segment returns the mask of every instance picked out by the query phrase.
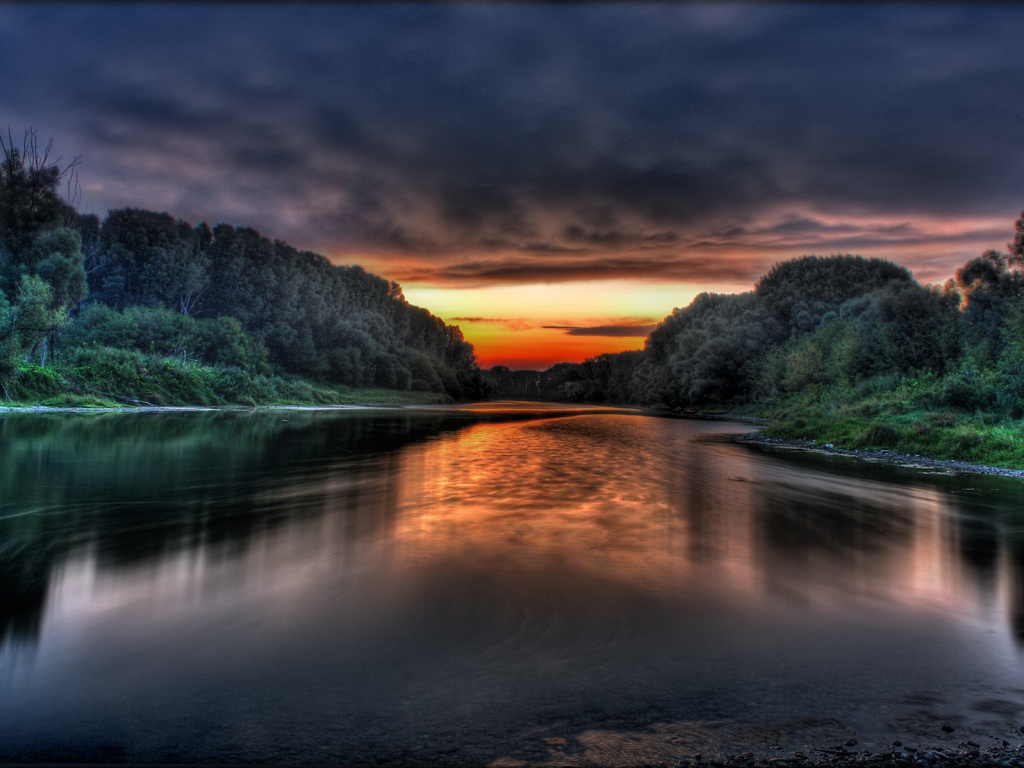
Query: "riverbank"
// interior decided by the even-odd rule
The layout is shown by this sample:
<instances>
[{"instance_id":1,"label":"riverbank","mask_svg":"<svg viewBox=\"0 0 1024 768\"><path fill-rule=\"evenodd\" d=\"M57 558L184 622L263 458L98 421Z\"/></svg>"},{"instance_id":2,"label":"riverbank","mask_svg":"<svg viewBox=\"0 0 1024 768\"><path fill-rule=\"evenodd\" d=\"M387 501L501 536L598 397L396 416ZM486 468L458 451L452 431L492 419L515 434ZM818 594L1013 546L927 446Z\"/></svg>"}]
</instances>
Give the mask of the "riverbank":
<instances>
[{"instance_id":1,"label":"riverbank","mask_svg":"<svg viewBox=\"0 0 1024 768\"><path fill-rule=\"evenodd\" d=\"M667 409L646 409L651 415L700 420L741 422L760 427L758 432L721 438L727 441L782 449L848 457L860 460L942 472L1024 477L1024 424L1019 420L1002 420L988 414L959 414L946 410L865 415L864 404L851 403L845 408L861 410L855 420L834 405L831 414L811 404L803 411L775 409L769 410L748 408L737 411L671 411Z\"/></svg>"},{"instance_id":2,"label":"riverbank","mask_svg":"<svg viewBox=\"0 0 1024 768\"><path fill-rule=\"evenodd\" d=\"M750 445L766 446L775 449L806 452L847 457L863 461L895 465L911 468L950 473L966 473L1013 477L1024 477L1024 470L999 467L951 459L940 459L918 454L906 454L887 449L877 450L844 448L818 440L802 438L786 438L772 437L761 432L748 433L750 434L728 436L721 439L731 442Z\"/></svg>"},{"instance_id":3,"label":"riverbank","mask_svg":"<svg viewBox=\"0 0 1024 768\"><path fill-rule=\"evenodd\" d=\"M413 402L383 402L365 402L329 404L284 404L199 406L187 405L165 406L143 405L136 406L126 405L86 407L80 406L52 406L38 405L0 406L0 414L40 414L73 413L77 414L92 413L194 413L218 411L286 410L295 411L354 410L369 410L385 408L402 408L437 404L432 402L425 403Z\"/></svg>"},{"instance_id":4,"label":"riverbank","mask_svg":"<svg viewBox=\"0 0 1024 768\"><path fill-rule=\"evenodd\" d=\"M442 392L351 386L296 377L252 373L236 368L206 365L161 357L125 353L123 361L113 355L101 358L97 365L73 367L22 364L15 375L2 383L0 407L3 411L110 411L146 408L188 408L278 406L341 406L374 404L403 405L445 404L453 402L451 396Z\"/></svg>"},{"instance_id":5,"label":"riverbank","mask_svg":"<svg viewBox=\"0 0 1024 768\"><path fill-rule=\"evenodd\" d=\"M812 388L779 402L751 404L740 410L766 419L764 433L766 437L799 440L816 440L819 445L831 444L837 448L918 457L1013 470L1024 469L1024 411L995 397L977 397L960 401L951 399L943 384L933 380L903 379L883 388L884 381L858 388L834 387L823 389Z\"/></svg>"}]
</instances>

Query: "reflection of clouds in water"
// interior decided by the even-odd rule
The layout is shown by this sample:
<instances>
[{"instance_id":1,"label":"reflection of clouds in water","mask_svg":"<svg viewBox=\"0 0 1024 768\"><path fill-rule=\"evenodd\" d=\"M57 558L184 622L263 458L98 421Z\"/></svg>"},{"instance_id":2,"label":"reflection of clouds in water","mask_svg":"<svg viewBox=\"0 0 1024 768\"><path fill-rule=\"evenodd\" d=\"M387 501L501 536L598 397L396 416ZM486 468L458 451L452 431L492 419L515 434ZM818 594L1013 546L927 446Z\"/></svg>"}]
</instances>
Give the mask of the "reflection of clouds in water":
<instances>
[{"instance_id":1,"label":"reflection of clouds in water","mask_svg":"<svg viewBox=\"0 0 1024 768\"><path fill-rule=\"evenodd\" d=\"M623 416L581 417L515 425L481 425L431 446L422 446L404 453L407 480L401 484L401 524L396 534L398 546L412 558L427 552L451 558L469 557L496 563L514 562L524 567L547 567L554 559L584 570L598 569L607 574L651 567L651 561L669 558L675 520L669 513L670 498L663 480L672 468L658 447L671 439L672 422Z\"/></svg>"}]
</instances>

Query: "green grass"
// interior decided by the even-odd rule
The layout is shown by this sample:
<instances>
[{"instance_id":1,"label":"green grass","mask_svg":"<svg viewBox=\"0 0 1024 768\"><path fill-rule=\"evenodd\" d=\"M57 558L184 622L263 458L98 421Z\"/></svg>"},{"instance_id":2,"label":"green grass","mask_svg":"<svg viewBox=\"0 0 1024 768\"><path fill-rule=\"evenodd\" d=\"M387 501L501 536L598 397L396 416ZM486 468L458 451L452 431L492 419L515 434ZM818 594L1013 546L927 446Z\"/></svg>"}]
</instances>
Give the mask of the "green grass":
<instances>
[{"instance_id":1,"label":"green grass","mask_svg":"<svg viewBox=\"0 0 1024 768\"><path fill-rule=\"evenodd\" d=\"M892 450L902 454L920 455L938 459L952 459L1005 468L1024 468L1024 420L994 409L966 409L949 406L942 381L903 380L883 387L838 388L795 396L780 404L758 411L769 420L764 433L771 437L812 439L841 448L869 450Z\"/></svg>"},{"instance_id":2,"label":"green grass","mask_svg":"<svg viewBox=\"0 0 1024 768\"><path fill-rule=\"evenodd\" d=\"M445 393L351 387L297 378L249 373L234 367L210 366L126 350L107 348L77 349L56 365L45 368L23 362L12 375L3 378L4 391L0 391L0 404L15 407L43 406L89 408L143 405L163 406L290 405L382 404L430 404L452 402Z\"/></svg>"}]
</instances>

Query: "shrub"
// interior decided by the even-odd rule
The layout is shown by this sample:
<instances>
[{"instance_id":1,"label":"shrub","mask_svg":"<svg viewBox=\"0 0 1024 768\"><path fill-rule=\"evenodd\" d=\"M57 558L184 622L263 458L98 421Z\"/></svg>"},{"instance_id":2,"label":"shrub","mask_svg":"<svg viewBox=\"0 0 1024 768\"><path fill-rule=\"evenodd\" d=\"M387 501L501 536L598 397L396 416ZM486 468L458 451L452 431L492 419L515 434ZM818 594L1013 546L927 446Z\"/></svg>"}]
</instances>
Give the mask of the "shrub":
<instances>
[{"instance_id":1,"label":"shrub","mask_svg":"<svg viewBox=\"0 0 1024 768\"><path fill-rule=\"evenodd\" d=\"M898 444L900 435L897 428L889 424L881 423L883 424L872 424L868 431L867 439L870 445L890 448L894 447Z\"/></svg>"}]
</instances>

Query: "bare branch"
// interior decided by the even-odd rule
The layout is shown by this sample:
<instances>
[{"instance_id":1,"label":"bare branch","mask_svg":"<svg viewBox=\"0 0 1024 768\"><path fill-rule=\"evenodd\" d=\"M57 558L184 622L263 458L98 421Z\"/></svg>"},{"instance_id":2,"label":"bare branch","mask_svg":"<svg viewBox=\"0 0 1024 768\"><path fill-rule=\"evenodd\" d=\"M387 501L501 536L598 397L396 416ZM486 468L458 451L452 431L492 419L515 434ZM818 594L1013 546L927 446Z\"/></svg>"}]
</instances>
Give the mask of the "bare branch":
<instances>
[{"instance_id":1,"label":"bare branch","mask_svg":"<svg viewBox=\"0 0 1024 768\"><path fill-rule=\"evenodd\" d=\"M105 251L100 247L98 243L93 243L87 246L83 246L83 266L87 275L105 267L109 259Z\"/></svg>"},{"instance_id":2,"label":"bare branch","mask_svg":"<svg viewBox=\"0 0 1024 768\"><path fill-rule=\"evenodd\" d=\"M10 125L8 128L8 139L6 143L4 141L2 135L0 135L0 148L2 148L5 159L8 163L14 162L11 154L15 152L13 138L11 134Z\"/></svg>"}]
</instances>

